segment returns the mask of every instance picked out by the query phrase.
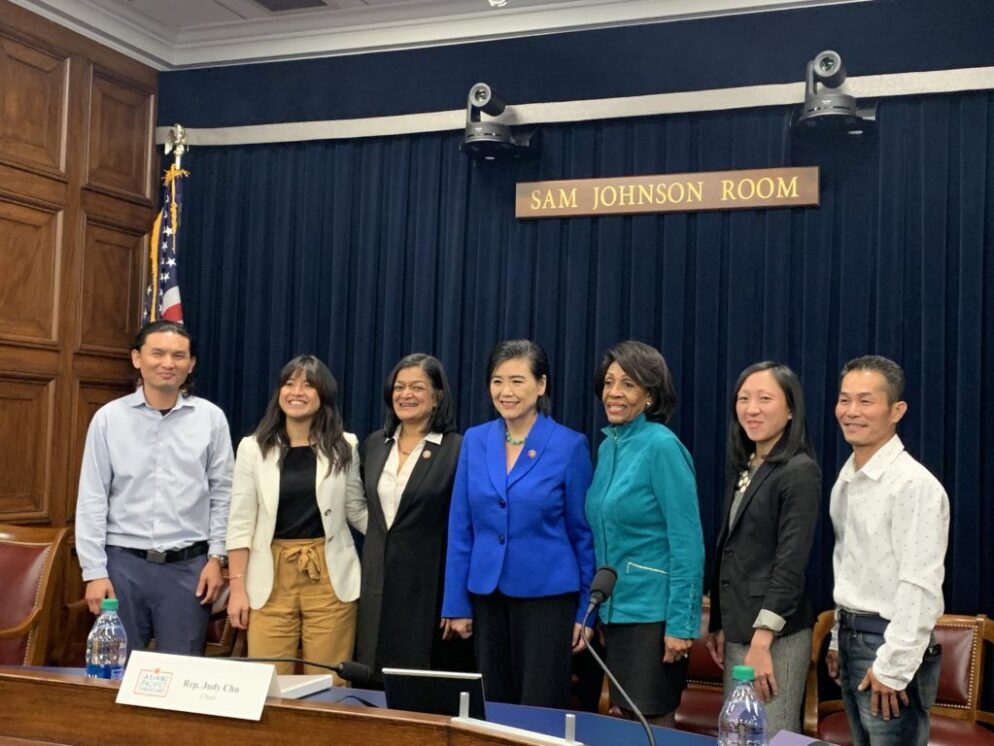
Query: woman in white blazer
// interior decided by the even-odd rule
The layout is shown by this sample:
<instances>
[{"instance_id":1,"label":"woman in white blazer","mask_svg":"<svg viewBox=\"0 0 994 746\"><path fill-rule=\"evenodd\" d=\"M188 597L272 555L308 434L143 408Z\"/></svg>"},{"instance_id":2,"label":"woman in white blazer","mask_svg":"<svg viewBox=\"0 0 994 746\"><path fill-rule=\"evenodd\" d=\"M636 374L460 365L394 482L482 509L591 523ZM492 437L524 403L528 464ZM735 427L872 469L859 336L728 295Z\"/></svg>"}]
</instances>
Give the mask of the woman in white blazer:
<instances>
[{"instance_id":1,"label":"woman in white blazer","mask_svg":"<svg viewBox=\"0 0 994 746\"><path fill-rule=\"evenodd\" d=\"M360 561L347 523L365 534L367 522L366 500L360 478L356 436L345 432L336 405L337 383L325 365L313 356L303 354L285 365L266 411L254 434L242 440L237 451L227 538L231 590L227 613L234 628L248 629L248 654L252 657L296 657L299 646L305 659L330 664L352 659L360 583ZM293 663L277 664L278 673L293 673ZM325 673L319 668L306 673Z\"/></svg>"}]
</instances>

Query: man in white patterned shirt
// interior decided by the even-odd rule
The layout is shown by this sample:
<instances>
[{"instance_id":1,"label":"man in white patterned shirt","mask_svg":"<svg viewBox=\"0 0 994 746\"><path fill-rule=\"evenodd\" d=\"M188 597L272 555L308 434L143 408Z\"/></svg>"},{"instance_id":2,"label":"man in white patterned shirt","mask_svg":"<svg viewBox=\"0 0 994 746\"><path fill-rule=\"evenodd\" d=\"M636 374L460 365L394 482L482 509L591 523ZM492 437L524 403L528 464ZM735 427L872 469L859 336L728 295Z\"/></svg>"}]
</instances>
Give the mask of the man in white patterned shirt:
<instances>
[{"instance_id":1,"label":"man in white patterned shirt","mask_svg":"<svg viewBox=\"0 0 994 746\"><path fill-rule=\"evenodd\" d=\"M908 407L902 399L905 378L901 367L887 358L871 355L852 360L843 368L836 413L844 438L854 448L831 492L830 512L836 537L833 561L835 580L836 623L827 660L829 674L839 682L855 746L927 746L929 730L929 707L934 703L938 684L941 651L931 632L943 610L942 584L949 523L949 503L944 489L934 476L906 452L896 430Z\"/></svg>"}]
</instances>

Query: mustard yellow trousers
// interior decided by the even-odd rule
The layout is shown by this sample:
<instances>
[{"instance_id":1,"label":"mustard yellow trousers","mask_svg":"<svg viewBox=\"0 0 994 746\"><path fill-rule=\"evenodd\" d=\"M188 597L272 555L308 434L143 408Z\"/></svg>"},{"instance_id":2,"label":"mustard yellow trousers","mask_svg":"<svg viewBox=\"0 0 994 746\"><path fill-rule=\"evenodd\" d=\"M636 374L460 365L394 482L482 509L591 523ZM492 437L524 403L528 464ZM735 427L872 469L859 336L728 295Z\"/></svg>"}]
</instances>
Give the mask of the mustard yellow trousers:
<instances>
[{"instance_id":1,"label":"mustard yellow trousers","mask_svg":"<svg viewBox=\"0 0 994 746\"><path fill-rule=\"evenodd\" d=\"M274 585L270 597L261 609L251 611L248 629L248 656L253 657L298 657L298 647L302 658L320 663L333 664L352 659L355 640L358 602L340 602L331 583L326 562L323 539L308 540L274 540L271 546L274 568ZM294 663L275 663L279 674L294 674ZM305 665L306 674L326 674L327 670ZM346 685L335 675L335 685Z\"/></svg>"}]
</instances>

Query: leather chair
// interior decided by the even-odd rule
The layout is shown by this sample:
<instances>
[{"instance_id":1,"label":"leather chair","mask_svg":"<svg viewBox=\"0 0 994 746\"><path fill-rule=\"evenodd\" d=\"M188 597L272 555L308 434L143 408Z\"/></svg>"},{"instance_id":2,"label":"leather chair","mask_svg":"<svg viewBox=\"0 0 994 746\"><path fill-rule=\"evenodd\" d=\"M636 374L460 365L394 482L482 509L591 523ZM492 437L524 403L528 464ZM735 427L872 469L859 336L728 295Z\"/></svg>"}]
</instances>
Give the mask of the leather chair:
<instances>
[{"instance_id":1,"label":"leather chair","mask_svg":"<svg viewBox=\"0 0 994 746\"><path fill-rule=\"evenodd\" d=\"M227 603L230 590L229 585L225 584L220 594L213 604L211 616L208 627L205 652L207 656L236 657L245 656L246 638L243 632L231 626L227 613Z\"/></svg>"},{"instance_id":2,"label":"leather chair","mask_svg":"<svg viewBox=\"0 0 994 746\"><path fill-rule=\"evenodd\" d=\"M929 743L938 746L994 746L994 730L983 727L982 722L994 728L994 714L978 709L983 681L985 644L994 644L994 623L985 616L942 615L937 623L935 635L943 650L937 699L931 710L931 726ZM809 669L805 702L804 729L807 735L841 746L849 746L853 741L841 700L821 700L819 696L819 679L824 681L827 676L824 660L833 621L833 612L827 611L819 615L813 635L811 665Z\"/></svg>"},{"instance_id":3,"label":"leather chair","mask_svg":"<svg viewBox=\"0 0 994 746\"><path fill-rule=\"evenodd\" d=\"M705 597L703 601L700 635L694 642L690 654L688 670L688 685L682 696L681 702L675 713L676 725L678 729L715 737L718 735L718 720L723 704L723 672L713 661L706 647L710 614L709 599Z\"/></svg>"},{"instance_id":4,"label":"leather chair","mask_svg":"<svg viewBox=\"0 0 994 746\"><path fill-rule=\"evenodd\" d=\"M54 577L60 567L66 539L66 528L30 527L0 524L0 665L44 665L56 585Z\"/></svg>"}]
</instances>

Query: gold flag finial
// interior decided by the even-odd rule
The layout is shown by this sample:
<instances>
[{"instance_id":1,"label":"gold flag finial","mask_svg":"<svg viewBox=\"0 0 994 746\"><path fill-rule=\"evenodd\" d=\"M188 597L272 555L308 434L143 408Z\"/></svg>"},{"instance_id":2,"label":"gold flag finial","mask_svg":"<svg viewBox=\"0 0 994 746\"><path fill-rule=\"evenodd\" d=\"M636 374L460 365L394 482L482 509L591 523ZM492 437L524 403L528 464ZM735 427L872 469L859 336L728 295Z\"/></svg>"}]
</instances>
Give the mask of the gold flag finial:
<instances>
[{"instance_id":1,"label":"gold flag finial","mask_svg":"<svg viewBox=\"0 0 994 746\"><path fill-rule=\"evenodd\" d=\"M186 153L189 148L188 136L184 127L177 123L168 132L165 141L165 154L174 153L174 162L177 170L181 168L181 162L182 156Z\"/></svg>"}]
</instances>

